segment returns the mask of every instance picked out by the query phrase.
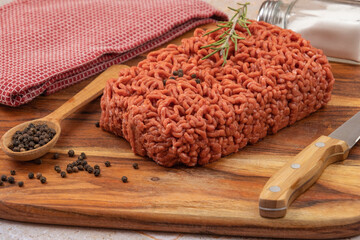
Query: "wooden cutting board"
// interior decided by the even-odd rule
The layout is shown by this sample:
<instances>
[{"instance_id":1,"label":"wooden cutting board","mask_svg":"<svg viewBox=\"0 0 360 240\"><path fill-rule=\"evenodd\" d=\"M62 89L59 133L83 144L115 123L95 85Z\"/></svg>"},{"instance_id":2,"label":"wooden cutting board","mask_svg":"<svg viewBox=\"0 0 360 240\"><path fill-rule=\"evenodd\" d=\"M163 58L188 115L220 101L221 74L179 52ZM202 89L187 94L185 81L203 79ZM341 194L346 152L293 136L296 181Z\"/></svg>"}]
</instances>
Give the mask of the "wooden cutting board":
<instances>
[{"instance_id":1,"label":"wooden cutting board","mask_svg":"<svg viewBox=\"0 0 360 240\"><path fill-rule=\"evenodd\" d=\"M13 162L0 151L0 175L9 173L12 168L16 170L16 181L25 181L23 188L6 183L0 189L0 218L19 221L80 226L168 231L246 236L320 239L325 238L346 237L360 234L360 143L351 150L348 160L328 166L318 182L292 204L285 218L279 219L265 219L260 217L258 211L258 197L268 178L280 168L288 160L321 135L327 135L360 110L360 67L341 64L332 64L336 81L331 102L324 108L292 126L282 130L275 135L268 136L257 144L248 146L237 153L203 167L189 168L165 168L157 165L149 159L142 158L133 154L128 143L121 139L94 126L100 117L99 98L62 122L63 132L55 148L49 154L42 158L42 164L38 165L32 162ZM50 96L42 96L28 104L17 108L0 106L0 135L4 134L8 129L22 122L44 116L57 108L92 80L88 80ZM86 172L73 173L64 178L54 171L54 166L59 165L64 171L67 164L77 159L66 156L69 149L74 149L77 155L83 152L87 153L89 165L101 165L101 176L97 177ZM47 178L47 184L41 184L38 179L29 180L26 175L31 171L35 173L40 172ZM140 56L125 64L134 65L145 57ZM51 159L54 152L60 153L60 159ZM124 184L121 180L122 176L128 176L129 182ZM103 163L108 160L113 165L107 169ZM138 171L131 166L134 162L139 164Z\"/></svg>"}]
</instances>

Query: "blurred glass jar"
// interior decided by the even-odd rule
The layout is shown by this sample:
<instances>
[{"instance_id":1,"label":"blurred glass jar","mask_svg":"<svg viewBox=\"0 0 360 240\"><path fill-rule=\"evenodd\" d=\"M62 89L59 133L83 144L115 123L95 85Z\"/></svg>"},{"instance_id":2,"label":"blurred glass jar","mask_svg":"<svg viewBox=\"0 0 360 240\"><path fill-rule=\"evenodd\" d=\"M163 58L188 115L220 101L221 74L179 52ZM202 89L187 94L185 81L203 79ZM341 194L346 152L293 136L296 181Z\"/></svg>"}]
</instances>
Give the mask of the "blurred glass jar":
<instances>
[{"instance_id":1,"label":"blurred glass jar","mask_svg":"<svg viewBox=\"0 0 360 240\"><path fill-rule=\"evenodd\" d=\"M330 60L356 64L360 64L360 0L303 0L283 1L267 1L263 2L259 10L257 20L270 23L286 29L290 29L302 35L302 37L310 41L312 45L323 50Z\"/></svg>"}]
</instances>

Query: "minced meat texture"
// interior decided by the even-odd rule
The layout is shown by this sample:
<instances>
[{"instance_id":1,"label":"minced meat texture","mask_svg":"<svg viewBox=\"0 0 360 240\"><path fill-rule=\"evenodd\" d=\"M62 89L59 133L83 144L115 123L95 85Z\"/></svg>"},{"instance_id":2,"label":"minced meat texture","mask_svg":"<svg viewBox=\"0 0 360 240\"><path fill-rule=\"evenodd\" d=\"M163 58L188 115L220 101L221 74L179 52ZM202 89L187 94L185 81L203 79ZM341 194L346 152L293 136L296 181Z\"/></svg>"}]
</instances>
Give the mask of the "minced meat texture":
<instances>
[{"instance_id":1,"label":"minced meat texture","mask_svg":"<svg viewBox=\"0 0 360 240\"><path fill-rule=\"evenodd\" d=\"M192 38L183 39L180 46L170 44L165 48L149 53L147 57L136 66L121 71L118 79L108 80L101 101L102 112L100 122L101 128L124 138L128 141L136 154L149 157L162 166L169 167L180 164L188 166L203 165L235 152L250 143L255 143L262 138L296 122L322 107L330 100L334 79L327 59L322 51L311 46L309 42L293 31L284 29L262 22L253 21L249 26L251 37L247 34L246 30L238 26L236 30L238 35L245 37L245 40L238 40L238 49L230 42L229 59L223 67L223 58L217 53L205 60L200 59L214 50L200 47L218 40L223 31L223 29L203 37L204 30L196 29ZM181 70L183 74L175 76L172 72Z\"/></svg>"}]
</instances>

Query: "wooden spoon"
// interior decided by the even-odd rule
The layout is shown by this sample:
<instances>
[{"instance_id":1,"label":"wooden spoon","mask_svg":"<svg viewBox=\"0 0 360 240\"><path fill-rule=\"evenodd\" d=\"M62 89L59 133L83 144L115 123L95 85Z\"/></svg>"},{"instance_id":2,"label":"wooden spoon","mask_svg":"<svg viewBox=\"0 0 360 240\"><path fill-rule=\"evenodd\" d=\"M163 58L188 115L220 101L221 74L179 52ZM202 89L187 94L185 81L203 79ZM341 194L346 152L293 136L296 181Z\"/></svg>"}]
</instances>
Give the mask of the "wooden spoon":
<instances>
[{"instance_id":1,"label":"wooden spoon","mask_svg":"<svg viewBox=\"0 0 360 240\"><path fill-rule=\"evenodd\" d=\"M125 65L113 65L105 71L78 93L53 112L42 118L22 123L10 129L1 137L0 144L1 149L9 156L18 161L24 161L33 160L44 155L55 145L59 138L61 133L61 121L71 114L101 95L106 84L107 80L118 77L121 69L129 67ZM51 128L55 129L56 133L52 140L40 147L35 149L23 152L14 152L9 147L12 141L12 137L16 131L23 131L30 123L37 124L47 124Z\"/></svg>"}]
</instances>

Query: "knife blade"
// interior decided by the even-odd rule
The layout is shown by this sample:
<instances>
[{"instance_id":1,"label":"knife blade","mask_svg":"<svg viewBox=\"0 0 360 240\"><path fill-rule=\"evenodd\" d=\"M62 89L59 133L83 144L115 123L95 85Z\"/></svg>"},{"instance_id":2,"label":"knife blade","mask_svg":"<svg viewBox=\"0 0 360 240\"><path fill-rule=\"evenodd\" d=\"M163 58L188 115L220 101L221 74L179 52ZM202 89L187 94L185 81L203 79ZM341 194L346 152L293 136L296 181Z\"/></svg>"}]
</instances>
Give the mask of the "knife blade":
<instances>
[{"instance_id":1,"label":"knife blade","mask_svg":"<svg viewBox=\"0 0 360 240\"><path fill-rule=\"evenodd\" d=\"M347 158L349 151L360 139L360 111L344 123L328 136L321 136L309 145L288 162L277 172L271 177L265 185L260 195L259 202L259 212L262 217L271 218L277 218L284 217L290 204L302 193L308 189L311 185L315 183L327 166L337 161L343 160Z\"/></svg>"}]
</instances>

